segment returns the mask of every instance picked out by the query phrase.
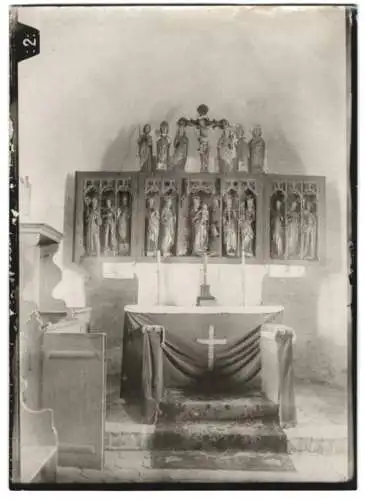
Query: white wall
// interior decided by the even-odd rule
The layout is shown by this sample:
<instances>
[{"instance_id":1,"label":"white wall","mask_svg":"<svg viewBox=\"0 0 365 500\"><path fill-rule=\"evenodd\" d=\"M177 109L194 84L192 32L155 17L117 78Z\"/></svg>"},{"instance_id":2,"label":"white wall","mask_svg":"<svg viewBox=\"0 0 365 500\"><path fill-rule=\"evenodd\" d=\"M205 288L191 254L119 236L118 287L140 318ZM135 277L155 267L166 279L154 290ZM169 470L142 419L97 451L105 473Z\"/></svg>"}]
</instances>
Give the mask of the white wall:
<instances>
[{"instance_id":1,"label":"white wall","mask_svg":"<svg viewBox=\"0 0 365 500\"><path fill-rule=\"evenodd\" d=\"M203 102L209 105L212 116L242 123L248 130L256 121L262 125L268 149L268 167L271 172L327 176L327 276L322 280L318 310L318 328L321 334L342 345L346 345L346 203L347 185L346 156L346 95L345 18L343 9L235 8L166 8L162 9L122 8L21 8L18 21L40 28L41 55L19 64L20 175L29 175L32 183L32 218L45 221L60 230L64 230L64 214L72 208L73 196L71 189L65 210L66 176L77 170L103 170L136 169L135 137L138 126L150 121L155 128L165 118L172 124L179 115L195 115L196 106ZM75 281L72 273L65 290L69 295L75 291ZM82 279L78 291L71 300L82 302ZM192 281L195 294L196 283Z\"/></svg>"}]
</instances>

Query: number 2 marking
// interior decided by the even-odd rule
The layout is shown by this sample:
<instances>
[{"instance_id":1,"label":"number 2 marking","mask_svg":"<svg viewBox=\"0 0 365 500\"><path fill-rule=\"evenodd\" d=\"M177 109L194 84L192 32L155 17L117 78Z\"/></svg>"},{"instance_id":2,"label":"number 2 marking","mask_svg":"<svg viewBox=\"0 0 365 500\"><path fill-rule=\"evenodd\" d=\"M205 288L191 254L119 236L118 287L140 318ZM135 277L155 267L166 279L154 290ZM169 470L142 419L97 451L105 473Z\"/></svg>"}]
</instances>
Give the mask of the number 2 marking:
<instances>
[{"instance_id":1,"label":"number 2 marking","mask_svg":"<svg viewBox=\"0 0 365 500\"><path fill-rule=\"evenodd\" d=\"M35 47L36 45L36 39L30 40L29 38L25 38L22 43L23 43L23 46L28 47L30 44L30 46Z\"/></svg>"}]
</instances>

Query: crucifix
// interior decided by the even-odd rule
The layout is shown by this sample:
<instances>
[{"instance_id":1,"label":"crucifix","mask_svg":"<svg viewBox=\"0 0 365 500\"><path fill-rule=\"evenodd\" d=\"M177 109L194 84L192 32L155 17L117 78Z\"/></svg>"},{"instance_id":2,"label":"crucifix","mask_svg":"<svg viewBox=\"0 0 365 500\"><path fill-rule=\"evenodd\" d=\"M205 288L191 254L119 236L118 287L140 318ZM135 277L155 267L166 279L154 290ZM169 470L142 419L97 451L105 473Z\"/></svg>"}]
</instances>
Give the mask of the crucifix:
<instances>
[{"instance_id":1,"label":"crucifix","mask_svg":"<svg viewBox=\"0 0 365 500\"><path fill-rule=\"evenodd\" d=\"M213 370L214 366L214 349L215 345L223 345L227 343L227 339L219 339L214 337L214 326L210 324L209 328L208 339L196 339L197 343L204 344L208 346L208 368L209 370Z\"/></svg>"},{"instance_id":2,"label":"crucifix","mask_svg":"<svg viewBox=\"0 0 365 500\"><path fill-rule=\"evenodd\" d=\"M223 120L217 120L208 118L208 113L209 109L207 105L202 104L197 107L198 118L194 119L187 120L187 125L196 127L198 134L199 148L198 150L200 155L201 167L201 172L208 172L209 168L209 163L210 149L208 133L210 128L214 128L218 127L223 128Z\"/></svg>"}]
</instances>

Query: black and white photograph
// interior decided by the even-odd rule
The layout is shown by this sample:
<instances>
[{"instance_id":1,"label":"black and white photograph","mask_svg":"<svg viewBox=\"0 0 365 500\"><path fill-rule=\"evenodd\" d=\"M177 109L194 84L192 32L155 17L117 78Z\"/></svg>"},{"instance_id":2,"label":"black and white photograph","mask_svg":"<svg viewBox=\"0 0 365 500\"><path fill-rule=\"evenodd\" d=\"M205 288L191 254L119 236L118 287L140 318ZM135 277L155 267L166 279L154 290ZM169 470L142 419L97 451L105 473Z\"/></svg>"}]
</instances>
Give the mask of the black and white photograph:
<instances>
[{"instance_id":1,"label":"black and white photograph","mask_svg":"<svg viewBox=\"0 0 365 500\"><path fill-rule=\"evenodd\" d=\"M320 483L330 488L356 489L356 241L356 155L355 94L356 6L335 5L52 5L9 6L10 70L9 150L10 246L10 322L10 476L10 489L112 489L158 487L165 489L204 484L211 490L229 483L243 489L276 483L281 488Z\"/></svg>"}]
</instances>

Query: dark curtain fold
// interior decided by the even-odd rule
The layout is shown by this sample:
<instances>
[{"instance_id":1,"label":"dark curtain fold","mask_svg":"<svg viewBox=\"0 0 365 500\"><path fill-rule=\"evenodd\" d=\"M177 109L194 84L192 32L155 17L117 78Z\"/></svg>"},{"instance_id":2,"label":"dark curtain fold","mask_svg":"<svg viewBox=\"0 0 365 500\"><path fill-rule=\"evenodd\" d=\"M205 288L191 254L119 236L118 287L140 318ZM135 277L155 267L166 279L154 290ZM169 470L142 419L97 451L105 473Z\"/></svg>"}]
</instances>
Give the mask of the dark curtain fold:
<instances>
[{"instance_id":1,"label":"dark curtain fold","mask_svg":"<svg viewBox=\"0 0 365 500\"><path fill-rule=\"evenodd\" d=\"M278 337L278 345L279 375L279 385L280 389L279 398L279 412L280 422L286 427L291 427L296 425L296 411L294 389L293 357L293 347L291 335L284 335Z\"/></svg>"}]
</instances>

